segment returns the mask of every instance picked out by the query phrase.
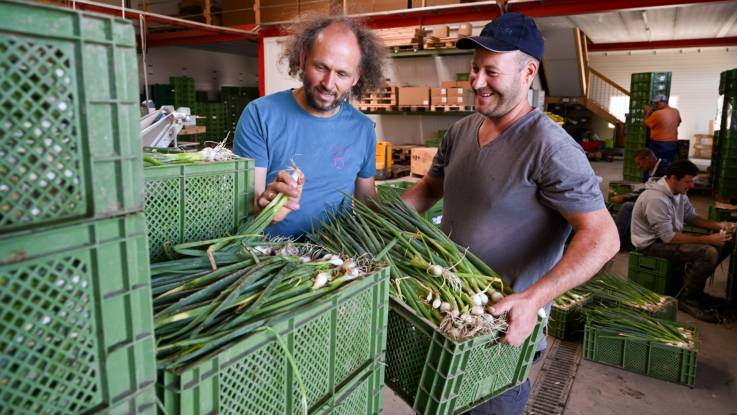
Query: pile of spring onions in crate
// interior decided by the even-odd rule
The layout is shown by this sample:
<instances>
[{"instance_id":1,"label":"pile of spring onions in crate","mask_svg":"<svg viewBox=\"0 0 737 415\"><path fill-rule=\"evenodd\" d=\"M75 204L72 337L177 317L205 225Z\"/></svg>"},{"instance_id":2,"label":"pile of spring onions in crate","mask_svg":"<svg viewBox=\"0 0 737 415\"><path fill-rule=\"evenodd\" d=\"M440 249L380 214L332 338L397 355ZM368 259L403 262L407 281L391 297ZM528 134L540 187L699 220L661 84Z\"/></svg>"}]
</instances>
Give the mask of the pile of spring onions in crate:
<instances>
[{"instance_id":1,"label":"pile of spring onions in crate","mask_svg":"<svg viewBox=\"0 0 737 415\"><path fill-rule=\"evenodd\" d=\"M562 294L556 298L553 302L553 307L563 310L568 310L576 306L581 305L589 299L591 295L583 290L576 288L574 288Z\"/></svg>"},{"instance_id":2,"label":"pile of spring onions in crate","mask_svg":"<svg viewBox=\"0 0 737 415\"><path fill-rule=\"evenodd\" d=\"M316 245L285 240L269 240L263 236L263 231L286 202L288 197L280 193L257 217L242 227L237 235L218 239L176 245L173 250L182 258L153 264L151 268L155 331L157 342L157 361L160 368L176 368L216 353L257 330L266 329L270 320L318 299L348 283L376 271L381 266L369 257L358 254L352 257L335 255Z\"/></svg>"},{"instance_id":3,"label":"pile of spring onions in crate","mask_svg":"<svg viewBox=\"0 0 737 415\"><path fill-rule=\"evenodd\" d=\"M499 276L487 265L472 253L453 242L437 227L428 221L398 198L376 201L373 209L360 201L354 200L352 210L344 210L331 215L324 223L321 230L308 236L312 242L334 252L340 252L351 257L367 253L377 260L386 262L390 268L391 284L390 295L406 304L437 327L451 339L460 340L483 334L498 334L504 331L507 325L504 316L496 317L490 313L489 307L511 292Z\"/></svg>"},{"instance_id":4,"label":"pile of spring onions in crate","mask_svg":"<svg viewBox=\"0 0 737 415\"><path fill-rule=\"evenodd\" d=\"M602 305L590 307L587 311L587 327L592 327L598 329L604 329L611 332L615 332L617 337L632 340L653 342L690 350L695 349L696 335L694 331L676 322L658 319L633 310L616 307L609 307Z\"/></svg>"},{"instance_id":5,"label":"pile of spring onions in crate","mask_svg":"<svg viewBox=\"0 0 737 415\"><path fill-rule=\"evenodd\" d=\"M658 294L634 282L606 272L602 272L578 289L594 294L595 299L600 302L615 304L652 314L659 312L673 298Z\"/></svg>"}]
</instances>

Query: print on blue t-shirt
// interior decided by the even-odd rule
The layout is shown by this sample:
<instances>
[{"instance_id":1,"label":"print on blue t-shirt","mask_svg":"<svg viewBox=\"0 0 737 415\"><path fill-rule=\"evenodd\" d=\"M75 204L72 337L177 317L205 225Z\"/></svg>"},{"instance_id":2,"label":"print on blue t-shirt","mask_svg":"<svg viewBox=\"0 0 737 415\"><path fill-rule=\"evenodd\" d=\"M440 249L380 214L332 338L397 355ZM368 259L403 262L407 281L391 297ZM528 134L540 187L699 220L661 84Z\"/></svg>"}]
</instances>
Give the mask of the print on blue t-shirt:
<instances>
[{"instance_id":1,"label":"print on blue t-shirt","mask_svg":"<svg viewBox=\"0 0 737 415\"><path fill-rule=\"evenodd\" d=\"M343 193L350 195L354 192L356 177L367 178L375 176L375 134L372 121L344 101L336 115L326 118L316 117L305 112L297 103L290 89L257 99L248 104L238 121L234 150L236 154L254 159L256 167L267 168L266 184L274 180L278 171L290 168L292 159L304 173L305 181L299 210L289 214L285 220L267 228L266 233L271 236L284 236L299 237L319 224L325 217L325 213L338 207L345 197Z\"/></svg>"}]
</instances>

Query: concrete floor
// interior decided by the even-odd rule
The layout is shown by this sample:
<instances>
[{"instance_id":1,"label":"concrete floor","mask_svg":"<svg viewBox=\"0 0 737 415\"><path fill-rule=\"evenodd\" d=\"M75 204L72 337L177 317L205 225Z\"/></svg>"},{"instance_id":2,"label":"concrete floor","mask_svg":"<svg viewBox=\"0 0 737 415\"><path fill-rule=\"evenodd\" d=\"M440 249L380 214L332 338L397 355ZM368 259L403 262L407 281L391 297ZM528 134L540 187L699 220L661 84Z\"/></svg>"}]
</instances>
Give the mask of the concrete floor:
<instances>
[{"instance_id":1,"label":"concrete floor","mask_svg":"<svg viewBox=\"0 0 737 415\"><path fill-rule=\"evenodd\" d=\"M700 343L695 387L691 388L647 377L590 361L582 360L575 377L563 415L599 415L614 414L663 415L691 414L710 415L714 414L737 415L737 323L718 325L701 322L679 311L678 321L693 324L700 330ZM602 191L606 194L609 181L621 180L622 161L616 162L593 162L592 166L602 178ZM384 415L408 415L414 413L390 388L384 387ZM708 283L707 292L716 296L725 296L728 259L718 269L713 280ZM691 200L700 215L706 217L708 208L713 202L709 197L702 195L692 195ZM627 276L627 255L619 252L610 271ZM538 378L540 362L533 367L530 377L533 383Z\"/></svg>"}]
</instances>

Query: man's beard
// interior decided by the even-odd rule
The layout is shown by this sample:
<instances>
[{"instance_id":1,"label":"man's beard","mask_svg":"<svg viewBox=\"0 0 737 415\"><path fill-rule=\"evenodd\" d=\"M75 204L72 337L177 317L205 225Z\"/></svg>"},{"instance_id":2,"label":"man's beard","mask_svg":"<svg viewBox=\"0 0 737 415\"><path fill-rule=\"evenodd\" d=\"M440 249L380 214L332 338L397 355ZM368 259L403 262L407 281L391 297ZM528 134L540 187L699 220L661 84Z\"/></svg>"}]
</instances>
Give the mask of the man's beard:
<instances>
[{"instance_id":1,"label":"man's beard","mask_svg":"<svg viewBox=\"0 0 737 415\"><path fill-rule=\"evenodd\" d=\"M334 95L334 99L329 105L325 106L320 103L315 97L314 90L320 87L309 87L305 84L304 90L307 103L310 107L320 112L331 112L340 105L345 96L339 96L337 92Z\"/></svg>"}]
</instances>

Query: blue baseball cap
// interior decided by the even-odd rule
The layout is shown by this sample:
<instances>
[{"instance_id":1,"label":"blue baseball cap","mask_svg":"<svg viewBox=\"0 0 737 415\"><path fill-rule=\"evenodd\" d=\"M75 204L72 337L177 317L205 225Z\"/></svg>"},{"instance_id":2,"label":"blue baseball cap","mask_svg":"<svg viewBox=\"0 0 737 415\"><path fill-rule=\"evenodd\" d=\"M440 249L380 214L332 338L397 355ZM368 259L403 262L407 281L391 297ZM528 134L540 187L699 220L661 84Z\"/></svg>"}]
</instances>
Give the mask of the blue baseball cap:
<instances>
[{"instance_id":1,"label":"blue baseball cap","mask_svg":"<svg viewBox=\"0 0 737 415\"><path fill-rule=\"evenodd\" d=\"M544 49L544 41L540 31L532 18L516 12L503 14L486 25L478 36L461 38L456 43L457 49L473 49L479 47L495 52L508 52L519 50L541 61Z\"/></svg>"}]
</instances>

